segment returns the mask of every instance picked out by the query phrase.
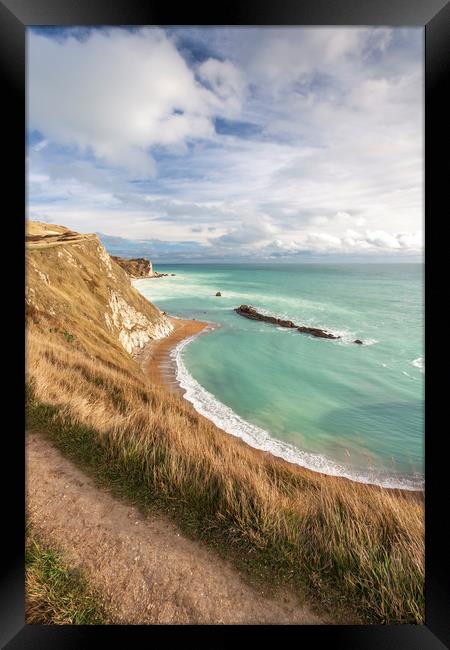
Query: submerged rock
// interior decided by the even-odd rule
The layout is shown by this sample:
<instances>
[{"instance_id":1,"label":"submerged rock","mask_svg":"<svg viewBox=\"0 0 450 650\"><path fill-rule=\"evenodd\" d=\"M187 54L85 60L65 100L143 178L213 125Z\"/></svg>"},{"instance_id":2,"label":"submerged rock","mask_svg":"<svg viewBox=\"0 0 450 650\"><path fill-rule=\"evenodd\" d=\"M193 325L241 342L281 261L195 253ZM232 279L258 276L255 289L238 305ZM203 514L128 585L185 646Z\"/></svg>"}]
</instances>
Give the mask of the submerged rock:
<instances>
[{"instance_id":1,"label":"submerged rock","mask_svg":"<svg viewBox=\"0 0 450 650\"><path fill-rule=\"evenodd\" d=\"M234 309L235 312L249 319L271 323L282 327L296 329L300 332L309 334L316 337L331 339L341 338L322 329L303 326L298 326L289 320L285 320L262 314L252 307L247 305L242 305Z\"/></svg>"}]
</instances>

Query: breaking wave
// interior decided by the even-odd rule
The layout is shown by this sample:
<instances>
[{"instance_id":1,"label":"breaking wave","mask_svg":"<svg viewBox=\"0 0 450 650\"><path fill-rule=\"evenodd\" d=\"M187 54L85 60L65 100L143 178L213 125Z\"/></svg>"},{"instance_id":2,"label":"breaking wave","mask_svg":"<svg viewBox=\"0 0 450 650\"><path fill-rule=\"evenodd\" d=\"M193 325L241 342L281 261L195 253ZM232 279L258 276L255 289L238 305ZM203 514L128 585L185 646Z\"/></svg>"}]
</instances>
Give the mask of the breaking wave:
<instances>
[{"instance_id":1,"label":"breaking wave","mask_svg":"<svg viewBox=\"0 0 450 650\"><path fill-rule=\"evenodd\" d=\"M422 490L424 486L423 476L419 474L401 475L394 475L380 472L355 470L333 461L320 454L316 454L304 451L291 444L274 438L265 430L243 419L229 407L224 404L197 382L188 371L181 356L185 347L200 334L196 334L181 341L172 351L170 355L176 365L176 377L179 384L185 392L184 396L200 414L206 417L227 433L240 438L252 447L272 454L294 464L325 474L344 477L358 482L378 485L384 487L411 490Z\"/></svg>"},{"instance_id":2,"label":"breaking wave","mask_svg":"<svg viewBox=\"0 0 450 650\"><path fill-rule=\"evenodd\" d=\"M425 361L424 357L419 357L411 362L413 366L417 367L421 372L425 372Z\"/></svg>"}]
</instances>

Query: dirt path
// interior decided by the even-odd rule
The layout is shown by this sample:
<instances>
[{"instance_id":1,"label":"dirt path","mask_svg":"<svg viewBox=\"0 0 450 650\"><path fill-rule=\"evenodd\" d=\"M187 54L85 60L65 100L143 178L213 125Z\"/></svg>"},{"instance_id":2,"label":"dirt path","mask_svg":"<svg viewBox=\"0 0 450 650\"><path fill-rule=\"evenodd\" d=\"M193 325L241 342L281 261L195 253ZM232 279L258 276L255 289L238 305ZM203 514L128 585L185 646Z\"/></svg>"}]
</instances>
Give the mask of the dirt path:
<instances>
[{"instance_id":1,"label":"dirt path","mask_svg":"<svg viewBox=\"0 0 450 650\"><path fill-rule=\"evenodd\" d=\"M282 623L315 624L322 622L290 593L279 593L276 598L266 596L245 581L235 569L200 542L190 540L182 535L170 520L159 516L143 517L137 509L117 500L105 490L97 488L91 480L62 455L40 433L27 433L27 504L32 523L45 541L63 552L69 566L80 568L94 587L104 594L105 601L117 622L132 624L171 623L199 624L224 623Z\"/></svg>"}]
</instances>

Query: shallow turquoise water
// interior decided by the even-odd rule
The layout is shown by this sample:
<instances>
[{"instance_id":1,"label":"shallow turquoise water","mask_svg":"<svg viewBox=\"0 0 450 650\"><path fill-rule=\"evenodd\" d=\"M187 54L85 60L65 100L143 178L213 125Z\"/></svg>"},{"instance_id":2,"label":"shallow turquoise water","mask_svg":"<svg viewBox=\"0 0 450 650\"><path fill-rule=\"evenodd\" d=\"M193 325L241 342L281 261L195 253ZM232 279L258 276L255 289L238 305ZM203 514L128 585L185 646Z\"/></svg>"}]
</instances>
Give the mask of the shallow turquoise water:
<instances>
[{"instance_id":1,"label":"shallow turquoise water","mask_svg":"<svg viewBox=\"0 0 450 650\"><path fill-rule=\"evenodd\" d=\"M423 289L423 266L419 264L272 265L158 265L158 270L177 273L175 277L136 281L135 286L161 309L173 315L210 321L221 326L208 334L199 336L178 351L179 377L187 391L186 396L202 412L231 433L239 435L255 446L269 450L294 462L329 473L346 475L360 480L413 488L420 485L423 477L424 394ZM270 314L326 329L342 336L338 341L319 339L267 324L250 321L234 313L233 308L244 302ZM355 338L362 339L366 345L359 346L352 343ZM215 297L216 291L221 291L222 297Z\"/></svg>"}]
</instances>

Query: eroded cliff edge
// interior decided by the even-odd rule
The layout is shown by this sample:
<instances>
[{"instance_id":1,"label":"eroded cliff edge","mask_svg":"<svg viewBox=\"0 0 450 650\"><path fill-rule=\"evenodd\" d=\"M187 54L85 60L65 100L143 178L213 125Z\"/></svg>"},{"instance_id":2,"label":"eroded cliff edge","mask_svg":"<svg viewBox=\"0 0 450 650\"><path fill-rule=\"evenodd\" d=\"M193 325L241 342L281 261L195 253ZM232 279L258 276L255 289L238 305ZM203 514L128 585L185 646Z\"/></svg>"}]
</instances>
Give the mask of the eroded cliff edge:
<instances>
[{"instance_id":1,"label":"eroded cliff edge","mask_svg":"<svg viewBox=\"0 0 450 650\"><path fill-rule=\"evenodd\" d=\"M156 307L148 301L133 287L129 276L108 254L95 234L80 234L61 226L28 221L26 236L26 295L27 315L37 324L44 328L60 329L65 336L74 336L81 347L87 349L113 343L113 348L119 345L130 354L143 347L148 341L165 337L174 328L167 317Z\"/></svg>"},{"instance_id":2,"label":"eroded cliff edge","mask_svg":"<svg viewBox=\"0 0 450 650\"><path fill-rule=\"evenodd\" d=\"M131 277L135 279L153 277L154 273L151 261L144 258L133 258L129 259L116 256L111 256L112 259Z\"/></svg>"}]
</instances>

